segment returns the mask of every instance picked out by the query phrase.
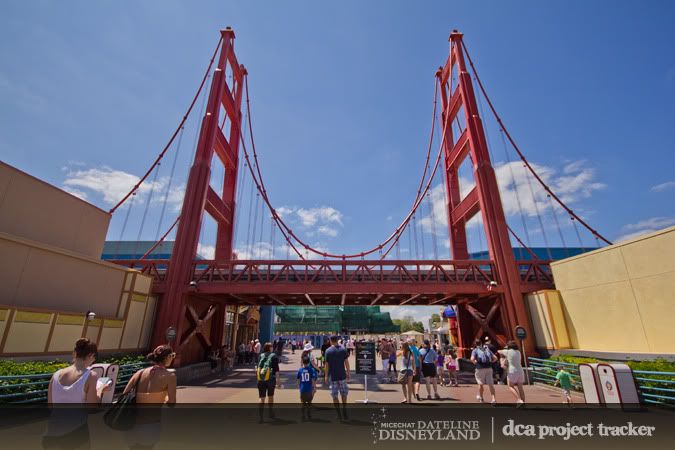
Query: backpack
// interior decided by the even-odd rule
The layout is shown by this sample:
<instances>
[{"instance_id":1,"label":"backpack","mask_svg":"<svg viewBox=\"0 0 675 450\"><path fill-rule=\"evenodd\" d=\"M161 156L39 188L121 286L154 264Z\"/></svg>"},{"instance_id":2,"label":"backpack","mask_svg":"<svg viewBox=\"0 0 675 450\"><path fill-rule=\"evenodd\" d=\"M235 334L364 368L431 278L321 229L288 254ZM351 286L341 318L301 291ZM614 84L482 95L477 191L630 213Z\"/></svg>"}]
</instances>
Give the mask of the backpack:
<instances>
[{"instance_id":1,"label":"backpack","mask_svg":"<svg viewBox=\"0 0 675 450\"><path fill-rule=\"evenodd\" d=\"M491 364L492 362L492 357L491 359L492 354L490 350L486 348L478 348L477 350L478 361L483 364Z\"/></svg>"},{"instance_id":2,"label":"backpack","mask_svg":"<svg viewBox=\"0 0 675 450\"><path fill-rule=\"evenodd\" d=\"M270 378L272 370L271 371L270 365L275 354L271 352L268 356L262 355L259 362L256 370L257 380L260 381L268 381Z\"/></svg>"}]
</instances>

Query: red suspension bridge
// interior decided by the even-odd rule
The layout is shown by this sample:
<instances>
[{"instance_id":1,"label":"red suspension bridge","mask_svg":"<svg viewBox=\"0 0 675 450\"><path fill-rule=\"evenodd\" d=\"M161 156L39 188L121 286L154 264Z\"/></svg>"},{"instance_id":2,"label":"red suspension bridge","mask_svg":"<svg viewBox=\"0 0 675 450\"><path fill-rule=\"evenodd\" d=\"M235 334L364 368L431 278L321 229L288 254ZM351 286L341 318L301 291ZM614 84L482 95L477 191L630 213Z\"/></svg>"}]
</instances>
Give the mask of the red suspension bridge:
<instances>
[{"instance_id":1,"label":"red suspension bridge","mask_svg":"<svg viewBox=\"0 0 675 450\"><path fill-rule=\"evenodd\" d=\"M422 176L412 206L401 223L378 244L353 254L334 254L311 245L298 234L274 207L263 177L254 140L246 69L238 61L234 48L235 33L229 28L221 31L221 36L202 81L186 113L170 139L146 173L110 212L133 200L144 182L150 184L152 197L161 162L176 140L179 150L185 124L205 86L211 82L180 214L166 231L151 249L140 259L115 262L138 269L153 277L153 292L160 297L152 343L163 343L166 328L176 327L178 353L189 347L208 348L222 341L225 305L416 305L457 304L460 347L468 348L475 338L487 334L501 344L513 337L515 325L530 327L523 295L554 286L548 259L540 260L507 223L481 115L483 106L474 90L474 80L499 126L505 149L507 140L528 172L529 188L543 189L563 243L558 214L570 218L580 242L579 227L585 228L598 241L610 243L561 200L525 158L499 117L483 86L459 32L451 32L449 59L435 72L435 93L431 132ZM417 218L425 203L433 220L434 209L429 200L434 178L441 177L452 259L438 258L436 229L432 232L434 259L400 259L400 241L406 232L412 250L411 232L417 249ZM488 254L487 259L470 259L466 223L480 213ZM197 258L204 211L218 223L213 260ZM244 178L250 179L249 226L245 250L236 255L237 223L240 219ZM262 241L263 217L270 217L270 245L266 260L258 247L257 259L239 259L242 255L252 256L257 232ZM176 228L176 237L170 261L146 258ZM460 190L460 165L469 158L475 183L467 193ZM440 100L440 142L436 155L432 152L439 96ZM521 262L514 257L511 237L533 257ZM215 161L220 161L224 170L218 186L211 185ZM287 258L276 258L275 238L279 232ZM540 212L537 208L542 237L548 243ZM169 183L161 215L160 228L165 214ZM528 244L530 239L525 219L521 220ZM129 218L130 205L123 220L125 229ZM146 206L141 225L141 232L148 210ZM173 179L176 158L170 173Z\"/></svg>"}]
</instances>

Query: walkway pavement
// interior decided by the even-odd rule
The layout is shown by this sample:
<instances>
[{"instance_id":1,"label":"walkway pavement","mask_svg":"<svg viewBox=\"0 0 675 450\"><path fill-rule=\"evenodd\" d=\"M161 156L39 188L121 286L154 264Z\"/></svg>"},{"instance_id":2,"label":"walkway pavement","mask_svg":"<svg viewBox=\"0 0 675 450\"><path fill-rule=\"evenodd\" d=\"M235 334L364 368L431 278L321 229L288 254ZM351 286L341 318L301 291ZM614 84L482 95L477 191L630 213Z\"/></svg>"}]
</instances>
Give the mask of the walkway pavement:
<instances>
[{"instance_id":1,"label":"walkway pavement","mask_svg":"<svg viewBox=\"0 0 675 450\"><path fill-rule=\"evenodd\" d=\"M178 388L177 399L179 403L256 403L258 398L254 365L239 366L230 372L203 379ZM296 385L296 376L300 363L300 350L293 354L289 351L283 354L280 365L280 373L281 389L277 389L275 396L275 403L299 403L299 396ZM462 384L458 387L438 387L441 400L426 400L427 392L424 383L420 388L421 404L454 403L476 403L477 386L470 375L466 374L460 381L473 384ZM398 403L403 399L400 385L379 380L382 376L368 376L368 400L379 403ZM527 403L560 403L562 399L559 389L540 385L524 386ZM365 399L364 376L354 374L355 363L353 355L350 359L351 374L349 402L354 403ZM505 385L495 385L497 403L514 403L515 399ZM320 380L313 403L328 403L332 401L328 388ZM584 403L583 394L573 393L574 403ZM382 372L381 361L378 361L378 373ZM485 400L489 401L489 392L486 388ZM314 354L319 354L317 349Z\"/></svg>"}]
</instances>

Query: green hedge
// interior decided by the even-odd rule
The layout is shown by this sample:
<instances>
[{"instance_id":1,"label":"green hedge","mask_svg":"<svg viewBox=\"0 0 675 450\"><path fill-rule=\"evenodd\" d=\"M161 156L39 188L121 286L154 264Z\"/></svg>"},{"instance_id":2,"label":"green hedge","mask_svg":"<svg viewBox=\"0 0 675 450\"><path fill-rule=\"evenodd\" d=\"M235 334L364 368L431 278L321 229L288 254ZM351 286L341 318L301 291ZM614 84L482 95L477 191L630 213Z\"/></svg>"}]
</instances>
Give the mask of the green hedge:
<instances>
[{"instance_id":1,"label":"green hedge","mask_svg":"<svg viewBox=\"0 0 675 450\"><path fill-rule=\"evenodd\" d=\"M61 368L67 367L71 363L63 360L43 361L26 361L0 360L0 376L21 375L27 375L52 373ZM115 354L96 360L100 363L115 363L120 365L124 365L144 362L146 358L142 355L134 354Z\"/></svg>"},{"instance_id":2,"label":"green hedge","mask_svg":"<svg viewBox=\"0 0 675 450\"><path fill-rule=\"evenodd\" d=\"M675 372L675 362L671 362L661 358L650 361L631 361L633 360L624 361L632 370L649 371ZM558 361L576 364L585 363L590 363L604 362L608 361L590 357L582 357L566 355L560 355L549 359Z\"/></svg>"}]
</instances>

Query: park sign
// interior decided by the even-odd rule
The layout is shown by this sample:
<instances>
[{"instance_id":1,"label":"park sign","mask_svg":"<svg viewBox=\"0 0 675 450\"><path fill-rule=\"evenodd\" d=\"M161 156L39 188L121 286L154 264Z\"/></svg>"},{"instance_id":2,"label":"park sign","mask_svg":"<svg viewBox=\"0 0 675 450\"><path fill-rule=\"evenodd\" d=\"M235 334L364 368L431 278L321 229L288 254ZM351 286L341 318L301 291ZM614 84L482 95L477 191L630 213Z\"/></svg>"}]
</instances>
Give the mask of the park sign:
<instances>
[{"instance_id":1,"label":"park sign","mask_svg":"<svg viewBox=\"0 0 675 450\"><path fill-rule=\"evenodd\" d=\"M526 338L527 334L525 328L521 326L517 326L515 329L515 333L517 338L522 341L523 340Z\"/></svg>"},{"instance_id":2,"label":"park sign","mask_svg":"<svg viewBox=\"0 0 675 450\"><path fill-rule=\"evenodd\" d=\"M372 375L376 375L376 364L375 343L371 342L356 342L355 345L356 371L357 374Z\"/></svg>"}]
</instances>

